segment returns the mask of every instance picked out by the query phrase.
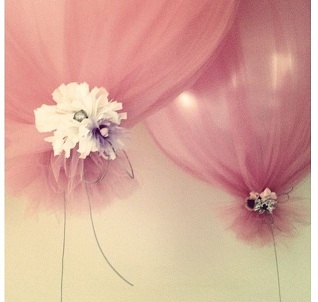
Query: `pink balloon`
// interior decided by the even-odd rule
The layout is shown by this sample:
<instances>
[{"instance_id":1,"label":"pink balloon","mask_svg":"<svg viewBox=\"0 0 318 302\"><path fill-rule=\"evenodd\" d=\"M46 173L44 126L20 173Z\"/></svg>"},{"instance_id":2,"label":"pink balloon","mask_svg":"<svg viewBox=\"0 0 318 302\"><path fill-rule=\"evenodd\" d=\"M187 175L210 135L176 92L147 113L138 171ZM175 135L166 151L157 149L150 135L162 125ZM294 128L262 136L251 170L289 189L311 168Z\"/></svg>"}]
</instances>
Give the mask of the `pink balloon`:
<instances>
[{"instance_id":1,"label":"pink balloon","mask_svg":"<svg viewBox=\"0 0 318 302\"><path fill-rule=\"evenodd\" d=\"M304 220L306 213L305 205L298 199L293 202L291 197L286 203L287 193L309 171L310 165L310 2L301 0L284 1L280 0L252 1L248 0L241 3L235 22L217 58L205 73L195 84L191 90L184 93L173 103L151 117L147 121L150 132L162 150L178 165L194 176L211 184L218 184L236 198L231 206L225 204L221 210L222 219L226 220L240 238L249 242L264 244L272 241L271 228L278 235L289 235L293 233L295 220ZM246 199L252 191L262 193L267 187L278 194L278 203L273 213L264 215L246 209Z\"/></svg>"},{"instance_id":2,"label":"pink balloon","mask_svg":"<svg viewBox=\"0 0 318 302\"><path fill-rule=\"evenodd\" d=\"M87 82L91 87L104 87L110 94L110 98L123 103L123 111L128 113L128 117L123 126L131 127L172 100L192 83L203 70L204 65L225 35L232 21L236 8L236 0L219 0L179 1L143 1L108 0L84 1L73 0L39 1L21 0L17 1L6 1L6 92L7 186L8 192L15 195L22 192L36 200L42 190L47 191L46 197L40 198L53 208L57 202L56 194L66 190L67 194L74 195L76 191L82 192L81 184L83 168L82 160L75 158L67 160L51 157L51 145L42 139L47 136L37 132L34 125L34 110L43 104L54 105L51 94L61 83L78 82ZM125 191L124 186L130 187L122 176L113 171L112 177L107 179L107 185L99 187L101 193L94 202L102 204L110 200L111 191L117 195ZM77 179L78 187L70 184L73 177ZM115 183L123 188L111 189ZM67 175L66 171L74 171Z\"/></svg>"},{"instance_id":3,"label":"pink balloon","mask_svg":"<svg viewBox=\"0 0 318 302\"><path fill-rule=\"evenodd\" d=\"M39 1L18 0L6 2L6 79L7 101L9 108L14 105L21 108L26 102L30 108L26 108L19 114L15 113L15 118L19 118L33 123L33 110L44 103L53 103L51 94L61 83L78 82L86 82L91 86L105 87L113 98L123 103L129 117L126 125L131 126L173 99L193 81L193 77L202 67L224 37L232 21L237 1L233 0L198 0L194 6L192 1L147 1L143 0L131 1L120 0L116 1L108 0L96 1L71 0Z\"/></svg>"}]
</instances>

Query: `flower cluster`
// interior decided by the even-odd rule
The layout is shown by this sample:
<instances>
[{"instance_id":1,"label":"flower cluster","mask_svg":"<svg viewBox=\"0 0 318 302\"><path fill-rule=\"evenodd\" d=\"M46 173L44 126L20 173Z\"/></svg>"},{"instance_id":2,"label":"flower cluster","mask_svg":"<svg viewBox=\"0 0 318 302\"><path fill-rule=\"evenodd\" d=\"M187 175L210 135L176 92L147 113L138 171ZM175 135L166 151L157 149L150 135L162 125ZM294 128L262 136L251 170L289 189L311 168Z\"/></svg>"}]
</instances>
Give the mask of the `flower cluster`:
<instances>
[{"instance_id":1,"label":"flower cluster","mask_svg":"<svg viewBox=\"0 0 318 302\"><path fill-rule=\"evenodd\" d=\"M124 145L121 139L126 132L125 129L119 126L122 120L127 118L127 114L116 112L122 109L122 103L108 100L108 92L103 88L94 88L90 91L87 83L71 83L60 85L52 94L54 101L58 104L49 106L44 104L39 108L34 111L36 128L40 132L53 132L53 136L47 137L45 140L52 143L54 155L60 155L64 150L66 158L69 158L71 150L77 146L77 150L80 154L80 158L84 159L92 152L97 152L105 158L112 160L116 158L116 150L122 149Z\"/></svg>"},{"instance_id":2,"label":"flower cluster","mask_svg":"<svg viewBox=\"0 0 318 302\"><path fill-rule=\"evenodd\" d=\"M268 214L272 214L274 209L277 202L277 196L275 192L271 192L271 190L267 188L261 193L254 192L250 192L250 196L246 199L246 208L251 211L255 211L261 214L267 213Z\"/></svg>"}]
</instances>

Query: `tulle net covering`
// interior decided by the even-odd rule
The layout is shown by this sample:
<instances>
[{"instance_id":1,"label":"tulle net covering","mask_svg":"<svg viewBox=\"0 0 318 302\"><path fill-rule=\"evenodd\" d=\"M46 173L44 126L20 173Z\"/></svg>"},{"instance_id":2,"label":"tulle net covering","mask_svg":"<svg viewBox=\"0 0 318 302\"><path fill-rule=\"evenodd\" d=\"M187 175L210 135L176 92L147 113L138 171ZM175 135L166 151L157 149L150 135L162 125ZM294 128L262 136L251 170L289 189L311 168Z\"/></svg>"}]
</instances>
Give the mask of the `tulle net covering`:
<instances>
[{"instance_id":1,"label":"tulle net covering","mask_svg":"<svg viewBox=\"0 0 318 302\"><path fill-rule=\"evenodd\" d=\"M123 103L123 111L127 113L127 119L121 124L128 129L171 101L191 85L205 69L207 60L212 56L231 25L238 1L231 0L195 1L111 1L36 1L6 1L6 189L8 194L18 195L23 194L31 201L36 208L43 205L53 209L63 206L64 193L68 201L68 206L76 210L80 209L86 194L84 188L87 183L92 197L93 206L106 204L115 197L127 197L136 185L136 180L132 180L122 167L128 163L125 156L118 154L116 160L110 162L104 181L92 184L106 168L95 153L84 160L79 158L79 154L74 149L67 160L63 154L53 156L52 145L44 140L47 134L38 132L35 126L34 111L43 104L54 105L51 93L63 83L88 83L90 87L104 87L109 93L109 98Z\"/></svg>"},{"instance_id":2,"label":"tulle net covering","mask_svg":"<svg viewBox=\"0 0 318 302\"><path fill-rule=\"evenodd\" d=\"M294 233L296 221L307 222L308 216L307 202L293 195L290 191L309 171L310 167L310 2L299 0L286 1L280 0L255 1L250 0L241 2L235 21L217 58L191 89L180 95L175 101L147 120L149 130L158 145L175 163L195 177L211 184L218 184L233 196L233 203L228 203L225 199L217 210L224 222L233 229L240 239L262 245L272 242L272 230L276 236L288 236ZM273 214L247 210L246 205L251 192L262 192L267 188L276 193L277 200Z\"/></svg>"}]
</instances>

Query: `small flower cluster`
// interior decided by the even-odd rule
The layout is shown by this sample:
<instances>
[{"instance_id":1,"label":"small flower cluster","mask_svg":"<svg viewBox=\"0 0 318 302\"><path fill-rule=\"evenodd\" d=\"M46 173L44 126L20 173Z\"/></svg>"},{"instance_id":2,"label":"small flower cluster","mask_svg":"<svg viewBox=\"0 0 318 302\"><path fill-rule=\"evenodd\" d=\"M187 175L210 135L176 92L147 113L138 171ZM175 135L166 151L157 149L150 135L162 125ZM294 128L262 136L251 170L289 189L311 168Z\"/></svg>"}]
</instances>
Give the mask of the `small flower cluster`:
<instances>
[{"instance_id":1,"label":"small flower cluster","mask_svg":"<svg viewBox=\"0 0 318 302\"><path fill-rule=\"evenodd\" d=\"M254 192L250 192L250 196L246 199L246 208L251 211L255 211L261 214L267 213L268 214L272 214L274 209L277 202L277 196L275 192L271 192L271 190L267 188L261 193Z\"/></svg>"},{"instance_id":2,"label":"small flower cluster","mask_svg":"<svg viewBox=\"0 0 318 302\"><path fill-rule=\"evenodd\" d=\"M37 130L42 133L47 132L53 132L53 136L47 137L45 140L52 143L54 155L58 155L65 151L65 158L69 158L71 150L77 146L77 150L80 154L80 158L84 159L92 152L97 152L105 158L112 160L116 158L116 150L122 149L124 145L121 139L126 132L125 129L119 126L122 120L127 118L127 114L116 112L122 109L122 103L108 100L108 92L103 88L94 88L90 91L87 83L71 83L60 85L52 94L54 101L58 104L50 106L45 104L34 111L35 115L35 122Z\"/></svg>"}]
</instances>

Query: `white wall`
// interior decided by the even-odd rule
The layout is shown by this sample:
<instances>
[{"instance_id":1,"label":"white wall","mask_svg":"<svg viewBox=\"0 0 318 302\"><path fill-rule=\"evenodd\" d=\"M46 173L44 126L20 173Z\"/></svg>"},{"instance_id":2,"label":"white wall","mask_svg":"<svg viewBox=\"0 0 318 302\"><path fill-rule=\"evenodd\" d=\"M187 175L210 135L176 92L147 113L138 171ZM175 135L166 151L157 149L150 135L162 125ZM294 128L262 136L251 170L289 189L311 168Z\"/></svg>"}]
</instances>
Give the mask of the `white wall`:
<instances>
[{"instance_id":1,"label":"white wall","mask_svg":"<svg viewBox=\"0 0 318 302\"><path fill-rule=\"evenodd\" d=\"M233 301L240 302L259 301L278 301L275 261L273 247L261 248L252 248L238 241L232 233L224 229L220 221L211 212L214 200L231 198L223 192L194 179L182 171L166 158L154 144L143 126L138 126L133 129L133 140L130 151L135 171L142 180L142 187L127 200L115 202L100 213L95 213L95 223L100 242L109 258L116 268L136 286L130 287L117 277L105 263L96 246L88 215L68 217L64 277L64 302L131 302L188 302ZM26 205L20 200L8 197L6 203L6 302L30 302L59 301L63 221L54 215L40 213L37 219L28 216L25 212ZM300 302L310 301L310 226L299 230L299 236L288 241L288 245L278 245L278 254L281 278L282 302ZM310 198L310 183L309 178L294 192L299 192L306 197ZM137 158L134 151L141 150Z\"/></svg>"}]
</instances>

